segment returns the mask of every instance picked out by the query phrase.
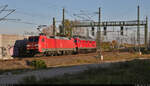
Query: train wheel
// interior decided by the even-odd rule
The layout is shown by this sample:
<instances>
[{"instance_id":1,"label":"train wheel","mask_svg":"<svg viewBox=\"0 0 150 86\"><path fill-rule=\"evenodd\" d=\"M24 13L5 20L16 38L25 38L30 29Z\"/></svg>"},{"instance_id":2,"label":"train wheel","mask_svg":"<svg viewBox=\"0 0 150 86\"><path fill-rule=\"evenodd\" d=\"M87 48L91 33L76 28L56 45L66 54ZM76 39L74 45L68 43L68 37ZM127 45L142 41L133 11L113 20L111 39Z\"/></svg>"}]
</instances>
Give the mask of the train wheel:
<instances>
[{"instance_id":1,"label":"train wheel","mask_svg":"<svg viewBox=\"0 0 150 86\"><path fill-rule=\"evenodd\" d=\"M46 52L45 53L44 51L43 56L46 56Z\"/></svg>"},{"instance_id":2,"label":"train wheel","mask_svg":"<svg viewBox=\"0 0 150 86\"><path fill-rule=\"evenodd\" d=\"M32 57L34 57L34 53L33 52L29 55Z\"/></svg>"},{"instance_id":3,"label":"train wheel","mask_svg":"<svg viewBox=\"0 0 150 86\"><path fill-rule=\"evenodd\" d=\"M66 55L69 55L69 51L66 51Z\"/></svg>"},{"instance_id":4,"label":"train wheel","mask_svg":"<svg viewBox=\"0 0 150 86\"><path fill-rule=\"evenodd\" d=\"M69 51L69 55L72 55L73 51Z\"/></svg>"},{"instance_id":5,"label":"train wheel","mask_svg":"<svg viewBox=\"0 0 150 86\"><path fill-rule=\"evenodd\" d=\"M51 56L54 56L54 52L51 52Z\"/></svg>"},{"instance_id":6,"label":"train wheel","mask_svg":"<svg viewBox=\"0 0 150 86\"><path fill-rule=\"evenodd\" d=\"M67 53L67 55L71 55L72 53L72 51L66 51Z\"/></svg>"},{"instance_id":7,"label":"train wheel","mask_svg":"<svg viewBox=\"0 0 150 86\"><path fill-rule=\"evenodd\" d=\"M55 53L52 55L57 56L57 52L53 52Z\"/></svg>"},{"instance_id":8,"label":"train wheel","mask_svg":"<svg viewBox=\"0 0 150 86\"><path fill-rule=\"evenodd\" d=\"M62 56L63 54L64 56L64 52L62 51L60 51Z\"/></svg>"},{"instance_id":9,"label":"train wheel","mask_svg":"<svg viewBox=\"0 0 150 86\"><path fill-rule=\"evenodd\" d=\"M48 54L50 57L52 54L52 52L49 51Z\"/></svg>"}]
</instances>

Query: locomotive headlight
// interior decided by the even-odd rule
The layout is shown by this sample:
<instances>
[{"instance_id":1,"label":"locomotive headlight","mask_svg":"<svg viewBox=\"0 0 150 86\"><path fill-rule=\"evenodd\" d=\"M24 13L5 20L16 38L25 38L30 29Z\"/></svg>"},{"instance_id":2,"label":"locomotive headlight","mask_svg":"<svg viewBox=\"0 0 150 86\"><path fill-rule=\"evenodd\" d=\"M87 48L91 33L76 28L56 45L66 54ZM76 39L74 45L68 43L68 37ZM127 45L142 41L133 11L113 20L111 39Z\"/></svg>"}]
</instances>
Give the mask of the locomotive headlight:
<instances>
[{"instance_id":1,"label":"locomotive headlight","mask_svg":"<svg viewBox=\"0 0 150 86\"><path fill-rule=\"evenodd\" d=\"M30 47L30 45L27 45L27 47Z\"/></svg>"}]
</instances>

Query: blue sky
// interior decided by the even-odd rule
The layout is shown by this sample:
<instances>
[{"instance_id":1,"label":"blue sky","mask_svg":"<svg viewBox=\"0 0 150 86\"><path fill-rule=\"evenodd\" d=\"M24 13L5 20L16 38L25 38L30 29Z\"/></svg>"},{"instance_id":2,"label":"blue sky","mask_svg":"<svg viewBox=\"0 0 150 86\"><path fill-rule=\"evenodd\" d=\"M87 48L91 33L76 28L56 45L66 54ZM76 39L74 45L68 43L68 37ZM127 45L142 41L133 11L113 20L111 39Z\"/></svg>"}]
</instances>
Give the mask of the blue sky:
<instances>
[{"instance_id":1,"label":"blue sky","mask_svg":"<svg viewBox=\"0 0 150 86\"><path fill-rule=\"evenodd\" d=\"M81 10L85 12L84 13L94 17L90 17L94 20L97 21L98 15L92 13L98 11L98 8L101 7L102 13L102 21L113 20L136 20L137 16L137 3L138 5L139 3L141 12L140 17L141 19L145 19L145 15L146 16L150 17L150 0L0 0L0 6L8 4L8 8L6 9L16 9L16 11L6 18L21 19L21 22L25 22L36 23L34 24L27 24L14 22L8 21L0 21L0 33L15 33L19 34L24 32L22 31L36 31L36 29L37 25L44 24L48 25L52 24L52 18L56 16L56 20L59 21L62 19L62 8L65 8L66 10L65 15L66 13L66 18L71 19L80 19L77 17L73 16L73 14L79 14ZM0 17L1 17L6 14L4 13L0 15Z\"/></svg>"}]
</instances>

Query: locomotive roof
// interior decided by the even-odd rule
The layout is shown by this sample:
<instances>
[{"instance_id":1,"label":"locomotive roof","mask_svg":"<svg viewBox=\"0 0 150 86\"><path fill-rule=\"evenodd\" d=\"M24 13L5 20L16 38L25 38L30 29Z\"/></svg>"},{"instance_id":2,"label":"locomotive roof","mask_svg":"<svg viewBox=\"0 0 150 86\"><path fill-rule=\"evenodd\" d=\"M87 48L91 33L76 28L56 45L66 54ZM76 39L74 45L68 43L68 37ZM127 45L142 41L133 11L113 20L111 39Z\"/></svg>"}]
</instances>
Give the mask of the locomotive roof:
<instances>
[{"instance_id":1,"label":"locomotive roof","mask_svg":"<svg viewBox=\"0 0 150 86\"><path fill-rule=\"evenodd\" d=\"M81 40L94 41L96 40L89 37L87 38L88 37L78 36L73 36L73 38L79 38Z\"/></svg>"},{"instance_id":2,"label":"locomotive roof","mask_svg":"<svg viewBox=\"0 0 150 86\"><path fill-rule=\"evenodd\" d=\"M74 37L77 38L81 40L92 41L96 41L93 39L88 38L84 38Z\"/></svg>"},{"instance_id":3,"label":"locomotive roof","mask_svg":"<svg viewBox=\"0 0 150 86\"><path fill-rule=\"evenodd\" d=\"M62 39L66 40L70 40L70 38L57 36L47 36L45 37L49 38ZM95 41L95 40L91 38L81 37L76 37L78 36L72 38L79 38L81 40L91 41ZM32 37L40 37L38 36L29 36Z\"/></svg>"},{"instance_id":4,"label":"locomotive roof","mask_svg":"<svg viewBox=\"0 0 150 86\"><path fill-rule=\"evenodd\" d=\"M70 39L66 37L54 36L47 36L47 38L51 38L60 39L70 40Z\"/></svg>"},{"instance_id":5,"label":"locomotive roof","mask_svg":"<svg viewBox=\"0 0 150 86\"><path fill-rule=\"evenodd\" d=\"M40 36L38 36L29 36L29 38L36 38Z\"/></svg>"},{"instance_id":6,"label":"locomotive roof","mask_svg":"<svg viewBox=\"0 0 150 86\"><path fill-rule=\"evenodd\" d=\"M53 36L45 36L48 38L52 38L59 39L70 40L69 38L65 37ZM38 36L30 36L30 38L35 37L40 37ZM43 34L42 36L44 36Z\"/></svg>"}]
</instances>

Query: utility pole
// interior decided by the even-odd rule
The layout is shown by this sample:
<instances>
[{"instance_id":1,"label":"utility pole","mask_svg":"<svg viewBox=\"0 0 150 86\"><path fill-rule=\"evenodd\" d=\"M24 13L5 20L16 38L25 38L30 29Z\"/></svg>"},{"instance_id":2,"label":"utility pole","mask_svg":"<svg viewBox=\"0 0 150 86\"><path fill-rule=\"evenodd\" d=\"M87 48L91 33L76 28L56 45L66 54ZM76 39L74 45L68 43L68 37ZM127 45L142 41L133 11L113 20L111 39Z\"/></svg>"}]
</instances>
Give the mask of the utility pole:
<instances>
[{"instance_id":1,"label":"utility pole","mask_svg":"<svg viewBox=\"0 0 150 86\"><path fill-rule=\"evenodd\" d=\"M64 26L65 20L65 9L63 7L63 13L62 26L62 32L64 36L65 34L65 24Z\"/></svg>"},{"instance_id":2,"label":"utility pole","mask_svg":"<svg viewBox=\"0 0 150 86\"><path fill-rule=\"evenodd\" d=\"M148 37L148 17L146 15L146 19L145 30L145 48L148 48L147 41L148 43L147 39L148 39L147 35Z\"/></svg>"},{"instance_id":3,"label":"utility pole","mask_svg":"<svg viewBox=\"0 0 150 86\"><path fill-rule=\"evenodd\" d=\"M100 57L102 61L103 59L101 55L101 46L100 48L101 40L101 28L100 24L101 20L101 8L99 8L99 14L98 25L97 34L97 38L96 42L97 40L96 44L98 56L99 57Z\"/></svg>"},{"instance_id":4,"label":"utility pole","mask_svg":"<svg viewBox=\"0 0 150 86\"><path fill-rule=\"evenodd\" d=\"M55 18L53 16L53 35L55 36L56 35L55 32L56 32L55 27Z\"/></svg>"},{"instance_id":5,"label":"utility pole","mask_svg":"<svg viewBox=\"0 0 150 86\"><path fill-rule=\"evenodd\" d=\"M149 38L148 48L150 48L150 31L149 33L149 37L148 40Z\"/></svg>"},{"instance_id":6,"label":"utility pole","mask_svg":"<svg viewBox=\"0 0 150 86\"><path fill-rule=\"evenodd\" d=\"M138 10L137 8L137 24L138 22L137 29L137 36L138 48L139 53L141 56L140 47L140 9L138 4L138 8L137 6Z\"/></svg>"}]
</instances>

